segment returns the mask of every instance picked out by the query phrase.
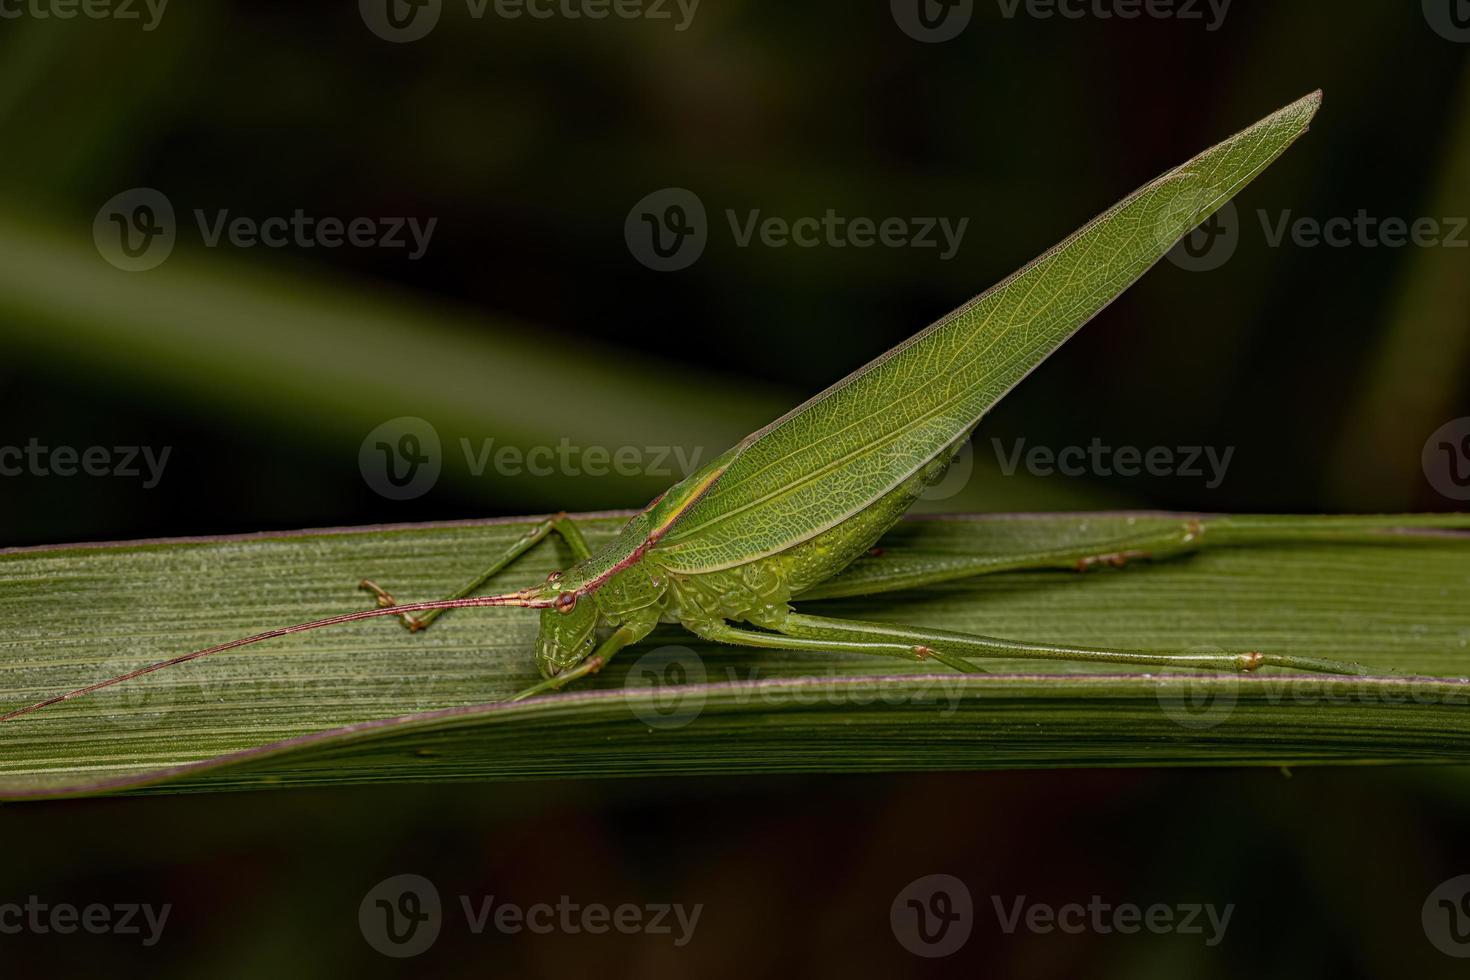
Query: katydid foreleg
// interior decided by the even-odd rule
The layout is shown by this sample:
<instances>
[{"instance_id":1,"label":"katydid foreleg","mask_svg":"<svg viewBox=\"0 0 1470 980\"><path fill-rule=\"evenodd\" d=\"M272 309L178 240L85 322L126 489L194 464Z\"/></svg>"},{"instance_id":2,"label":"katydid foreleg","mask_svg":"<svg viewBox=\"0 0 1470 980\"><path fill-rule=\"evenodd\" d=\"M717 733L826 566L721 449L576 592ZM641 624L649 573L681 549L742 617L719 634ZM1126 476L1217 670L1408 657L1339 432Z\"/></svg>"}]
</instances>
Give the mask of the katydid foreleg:
<instances>
[{"instance_id":1,"label":"katydid foreleg","mask_svg":"<svg viewBox=\"0 0 1470 980\"><path fill-rule=\"evenodd\" d=\"M445 601L454 601L477 595L486 583L523 555L552 532L559 534L570 548L574 561L580 561L592 553L578 526L563 512L537 523L511 545L486 569L464 587L447 597ZM400 614L398 618L411 633L426 629L445 609L434 609L422 615ZM360 582L359 587L374 594L379 609L395 608L399 603L393 595L373 581L365 579Z\"/></svg>"},{"instance_id":2,"label":"katydid foreleg","mask_svg":"<svg viewBox=\"0 0 1470 980\"><path fill-rule=\"evenodd\" d=\"M574 667L539 682L505 699L512 702L556 690L577 679L600 671L615 654L641 637L636 630L626 627L620 628L603 640L593 653Z\"/></svg>"}]
</instances>

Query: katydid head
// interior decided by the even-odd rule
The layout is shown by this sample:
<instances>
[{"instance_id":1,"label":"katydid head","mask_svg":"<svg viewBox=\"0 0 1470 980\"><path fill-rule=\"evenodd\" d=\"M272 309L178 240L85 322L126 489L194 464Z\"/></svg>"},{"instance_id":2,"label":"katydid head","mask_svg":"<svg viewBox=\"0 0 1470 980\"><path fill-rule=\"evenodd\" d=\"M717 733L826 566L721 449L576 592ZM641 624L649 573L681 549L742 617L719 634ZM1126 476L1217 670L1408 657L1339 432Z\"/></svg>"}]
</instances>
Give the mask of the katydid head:
<instances>
[{"instance_id":1,"label":"katydid head","mask_svg":"<svg viewBox=\"0 0 1470 980\"><path fill-rule=\"evenodd\" d=\"M575 566L565 572L553 573L541 590L551 598L551 603L542 608L535 655L539 673L548 679L582 662L594 650L599 619L597 604L587 592Z\"/></svg>"}]
</instances>

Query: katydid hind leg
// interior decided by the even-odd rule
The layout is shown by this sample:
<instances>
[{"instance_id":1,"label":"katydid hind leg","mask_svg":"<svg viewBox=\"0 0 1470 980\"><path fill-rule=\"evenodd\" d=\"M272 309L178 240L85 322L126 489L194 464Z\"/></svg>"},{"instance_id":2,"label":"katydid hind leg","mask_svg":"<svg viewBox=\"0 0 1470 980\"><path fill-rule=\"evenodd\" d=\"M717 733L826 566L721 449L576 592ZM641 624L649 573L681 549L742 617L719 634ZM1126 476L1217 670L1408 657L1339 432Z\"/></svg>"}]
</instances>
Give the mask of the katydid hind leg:
<instances>
[{"instance_id":1,"label":"katydid hind leg","mask_svg":"<svg viewBox=\"0 0 1470 980\"><path fill-rule=\"evenodd\" d=\"M576 562L588 557L590 549L580 530L572 519L561 513L536 524L514 542L488 567L463 587L447 597L448 602L479 594L487 583L552 532L559 534L567 543ZM435 609L421 615L403 613L398 616L401 623L412 633L425 629L447 609ZM373 594L379 609L394 608L401 604L392 594L374 581L364 579L358 584L360 588Z\"/></svg>"},{"instance_id":2,"label":"katydid hind leg","mask_svg":"<svg viewBox=\"0 0 1470 980\"><path fill-rule=\"evenodd\" d=\"M961 658L920 644L891 639L844 637L825 638L796 636L790 633L767 632L736 626L726 621L686 624L695 634L712 641L729 645L770 649L797 650L821 653L851 653L892 657L913 662L922 662L932 659L961 672L984 673L983 669Z\"/></svg>"},{"instance_id":3,"label":"katydid hind leg","mask_svg":"<svg viewBox=\"0 0 1470 980\"><path fill-rule=\"evenodd\" d=\"M1370 673L1364 666L1347 662L1251 651L1235 653L1206 653L1168 652L1034 643L932 628L848 620L793 612L777 627L784 636L819 642L847 643L856 641L914 645L955 658L990 658L1114 664L1143 667L1169 667L1247 672L1270 666L1320 673L1356 676Z\"/></svg>"}]
</instances>

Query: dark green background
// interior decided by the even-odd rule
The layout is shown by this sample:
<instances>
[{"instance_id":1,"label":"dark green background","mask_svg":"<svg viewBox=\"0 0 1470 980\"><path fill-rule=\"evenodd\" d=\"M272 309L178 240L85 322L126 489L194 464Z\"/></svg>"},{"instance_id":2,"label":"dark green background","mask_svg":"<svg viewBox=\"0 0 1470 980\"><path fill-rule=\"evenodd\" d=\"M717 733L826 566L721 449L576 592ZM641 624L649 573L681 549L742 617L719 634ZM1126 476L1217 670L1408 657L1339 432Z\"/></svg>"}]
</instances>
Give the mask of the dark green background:
<instances>
[{"instance_id":1,"label":"dark green background","mask_svg":"<svg viewBox=\"0 0 1470 980\"><path fill-rule=\"evenodd\" d=\"M706 457L1000 278L1145 180L1314 87L1327 91L1314 131L1242 196L1239 250L1218 270L1192 273L1165 262L1024 384L979 430L977 477L946 505L974 509L1137 506L1226 511L1452 510L1420 471L1423 441L1470 405L1470 249L1269 246L1257 216L1445 218L1470 214L1470 46L1440 36L1416 2L1235 2L1218 31L1197 20L1005 17L987 0L958 40L922 45L899 31L886 3L702 1L687 32L667 22L469 18L454 0L429 38L394 46L368 32L355 4L175 2L151 33L130 21L0 20L0 444L171 446L171 462L155 490L121 478L0 477L0 546L638 506L658 490L659 478L472 477L451 465L456 439L700 448ZM1427 943L1419 907L1435 884L1469 870L1466 782L1454 771L1059 773L512 785L9 806L0 811L0 900L173 902L175 910L161 946L143 951L123 937L0 937L6 976L108 963L119 973L565 975L1429 976L1463 968ZM357 902L376 881L404 871L435 878L441 890L539 900L704 902L695 942L679 951L657 937L475 937L450 929L431 953L405 967L372 953L356 929ZM1053 901L1236 903L1222 947L1185 937L1003 935L994 926L990 894ZM252 215L418 216L439 221L423 260L380 249L203 249L190 210ZM1235 447L1227 480L1004 478L989 440L1083 446L1096 436L1113 445ZM947 262L928 249L736 248L724 209L794 218L824 214L969 218L961 250ZM910 880L937 871L964 878L981 920L964 952L933 964L904 953L887 928L889 901ZM139 185L163 190L180 214L180 245L160 269L130 275L107 266L92 244L92 218L111 196ZM446 477L416 501L377 496L358 470L359 443L373 426L401 414L428 417L447 442ZM695 190L710 211L710 247L689 270L659 274L633 260L623 222L640 197L670 185ZM484 373L447 393L443 372L468 365ZM291 312L343 310L339 324ZM385 318L355 333L362 310Z\"/></svg>"}]
</instances>

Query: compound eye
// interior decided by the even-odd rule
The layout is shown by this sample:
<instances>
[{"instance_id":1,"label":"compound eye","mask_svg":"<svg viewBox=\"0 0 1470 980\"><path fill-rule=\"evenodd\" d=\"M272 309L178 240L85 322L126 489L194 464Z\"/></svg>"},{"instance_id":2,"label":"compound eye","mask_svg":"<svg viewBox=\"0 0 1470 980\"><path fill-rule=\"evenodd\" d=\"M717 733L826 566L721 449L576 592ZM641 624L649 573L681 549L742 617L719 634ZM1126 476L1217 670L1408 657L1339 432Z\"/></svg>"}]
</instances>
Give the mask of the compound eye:
<instances>
[{"instance_id":1,"label":"compound eye","mask_svg":"<svg viewBox=\"0 0 1470 980\"><path fill-rule=\"evenodd\" d=\"M564 614L572 611L576 604L577 600L577 595L571 592L559 594L556 598L553 604L557 611Z\"/></svg>"},{"instance_id":2,"label":"compound eye","mask_svg":"<svg viewBox=\"0 0 1470 980\"><path fill-rule=\"evenodd\" d=\"M546 581L548 584L558 582L561 578L563 573L560 571L553 571L547 575Z\"/></svg>"}]
</instances>

